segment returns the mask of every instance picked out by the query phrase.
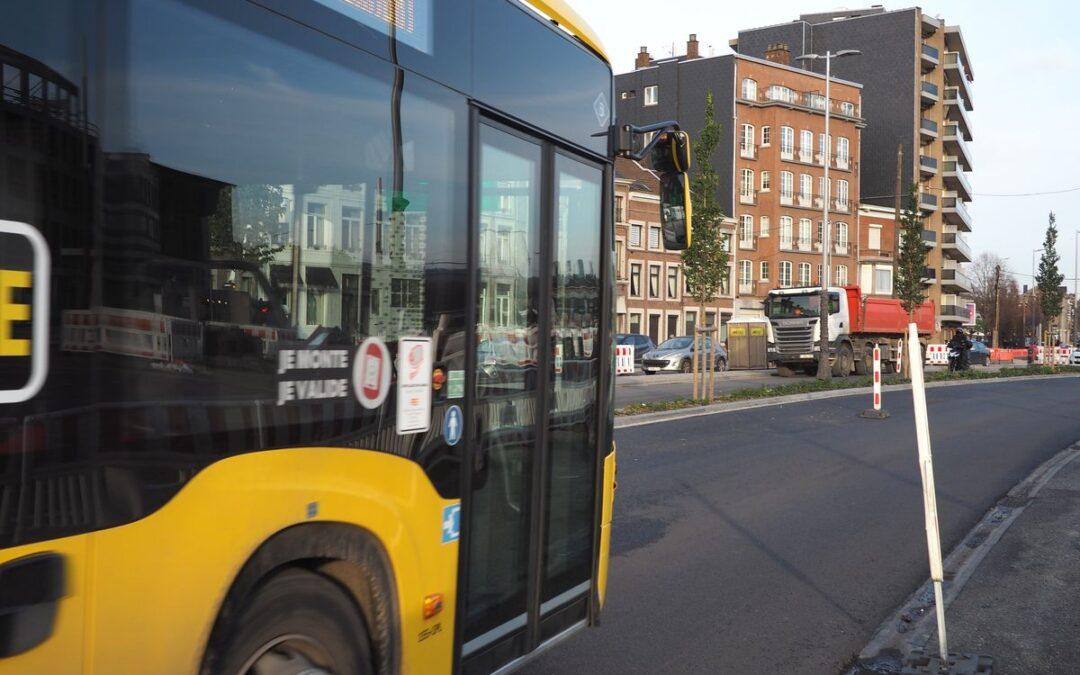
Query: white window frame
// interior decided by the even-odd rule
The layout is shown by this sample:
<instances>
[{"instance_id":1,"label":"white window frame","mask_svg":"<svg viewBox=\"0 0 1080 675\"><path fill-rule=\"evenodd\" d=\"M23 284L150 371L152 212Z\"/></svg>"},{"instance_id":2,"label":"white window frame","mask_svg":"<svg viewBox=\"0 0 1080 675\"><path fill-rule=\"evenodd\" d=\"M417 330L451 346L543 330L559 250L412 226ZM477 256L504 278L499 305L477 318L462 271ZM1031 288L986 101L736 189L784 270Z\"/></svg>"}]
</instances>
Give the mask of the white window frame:
<instances>
[{"instance_id":1,"label":"white window frame","mask_svg":"<svg viewBox=\"0 0 1080 675\"><path fill-rule=\"evenodd\" d=\"M739 194L740 203L747 204L753 204L755 196L754 170L750 169L744 168L740 170L740 196Z\"/></svg>"},{"instance_id":2,"label":"white window frame","mask_svg":"<svg viewBox=\"0 0 1080 675\"><path fill-rule=\"evenodd\" d=\"M742 249L752 249L754 245L754 223L752 215L744 214L739 217L739 247Z\"/></svg>"},{"instance_id":3,"label":"white window frame","mask_svg":"<svg viewBox=\"0 0 1080 675\"><path fill-rule=\"evenodd\" d=\"M761 128L761 145L767 147L771 145L771 126L767 125L763 125Z\"/></svg>"},{"instance_id":4,"label":"white window frame","mask_svg":"<svg viewBox=\"0 0 1080 675\"><path fill-rule=\"evenodd\" d=\"M757 81L751 78L744 78L742 81L740 90L741 96L744 100L749 100L753 101L757 100Z\"/></svg>"},{"instance_id":5,"label":"white window frame","mask_svg":"<svg viewBox=\"0 0 1080 675\"><path fill-rule=\"evenodd\" d=\"M658 85L646 85L643 90L643 106L653 106L658 105L659 96Z\"/></svg>"},{"instance_id":6,"label":"white window frame","mask_svg":"<svg viewBox=\"0 0 1080 675\"><path fill-rule=\"evenodd\" d=\"M868 227L868 249L880 251L881 249L883 226L879 224L870 224ZM876 238L876 245L875 242L875 236Z\"/></svg>"},{"instance_id":7,"label":"white window frame","mask_svg":"<svg viewBox=\"0 0 1080 675\"><path fill-rule=\"evenodd\" d=\"M771 225L770 216L766 215L759 216L759 237L770 237L770 227Z\"/></svg>"},{"instance_id":8,"label":"white window frame","mask_svg":"<svg viewBox=\"0 0 1080 675\"><path fill-rule=\"evenodd\" d=\"M666 300L673 301L678 301L681 297L682 286L680 282L682 277L679 264L669 264L665 266L664 275L664 295ZM670 281L671 271L675 271L675 291L674 295L669 294L670 288L668 285Z\"/></svg>"},{"instance_id":9,"label":"white window frame","mask_svg":"<svg viewBox=\"0 0 1080 675\"><path fill-rule=\"evenodd\" d=\"M628 240L627 245L629 249L636 249L641 250L644 246L645 225L641 223L635 223L631 222L628 226ZM635 230L637 233L637 244L634 243L634 236Z\"/></svg>"},{"instance_id":10,"label":"white window frame","mask_svg":"<svg viewBox=\"0 0 1080 675\"><path fill-rule=\"evenodd\" d=\"M662 300L664 297L664 272L662 263L649 263L647 267L647 272L645 282L646 286L645 293L646 297L651 300ZM657 279L657 286L655 295L651 286L652 274L653 269L658 270Z\"/></svg>"},{"instance_id":11,"label":"white window frame","mask_svg":"<svg viewBox=\"0 0 1080 675\"><path fill-rule=\"evenodd\" d=\"M740 286L748 285L753 283L753 262L748 259L739 260L739 282Z\"/></svg>"},{"instance_id":12,"label":"white window frame","mask_svg":"<svg viewBox=\"0 0 1080 675\"><path fill-rule=\"evenodd\" d=\"M793 249L794 243L794 222L792 217L788 216L781 216L779 225L780 241L779 245L782 250L789 250Z\"/></svg>"},{"instance_id":13,"label":"white window frame","mask_svg":"<svg viewBox=\"0 0 1080 675\"><path fill-rule=\"evenodd\" d=\"M663 251L663 241L661 227L654 225L648 225L648 250L655 251ZM654 237L654 232L655 236L656 246L653 245Z\"/></svg>"},{"instance_id":14,"label":"white window frame","mask_svg":"<svg viewBox=\"0 0 1080 675\"><path fill-rule=\"evenodd\" d=\"M802 172L799 177L799 194L798 192L800 206L808 207L812 204L813 190L813 175Z\"/></svg>"},{"instance_id":15,"label":"white window frame","mask_svg":"<svg viewBox=\"0 0 1080 675\"><path fill-rule=\"evenodd\" d=\"M811 163L813 159L814 149L814 135L812 131L804 129L800 130L799 147L799 161L806 163Z\"/></svg>"},{"instance_id":16,"label":"white window frame","mask_svg":"<svg viewBox=\"0 0 1080 675\"><path fill-rule=\"evenodd\" d=\"M806 262L800 262L798 268L798 274L799 286L803 287L811 285L813 269L810 263Z\"/></svg>"},{"instance_id":17,"label":"white window frame","mask_svg":"<svg viewBox=\"0 0 1080 675\"><path fill-rule=\"evenodd\" d=\"M894 273L894 268L890 265L875 265L873 268L873 273L872 280L875 294L891 294L895 282ZM889 285L887 289L879 288L878 283L878 273L888 273Z\"/></svg>"},{"instance_id":18,"label":"white window frame","mask_svg":"<svg viewBox=\"0 0 1080 675\"><path fill-rule=\"evenodd\" d=\"M780 178L780 196L781 204L792 204L794 200L794 173L787 171L781 171Z\"/></svg>"},{"instance_id":19,"label":"white window frame","mask_svg":"<svg viewBox=\"0 0 1080 675\"><path fill-rule=\"evenodd\" d=\"M795 151L795 141L794 128L787 126L781 126L781 133L780 150L782 159L793 160Z\"/></svg>"},{"instance_id":20,"label":"white window frame","mask_svg":"<svg viewBox=\"0 0 1080 675\"><path fill-rule=\"evenodd\" d=\"M848 266L841 264L836 266L836 284L839 286L844 286L848 285Z\"/></svg>"},{"instance_id":21,"label":"white window frame","mask_svg":"<svg viewBox=\"0 0 1080 675\"><path fill-rule=\"evenodd\" d=\"M769 192L771 189L771 172L767 170L761 170L760 173L760 191L764 193L765 192Z\"/></svg>"},{"instance_id":22,"label":"white window frame","mask_svg":"<svg viewBox=\"0 0 1080 675\"><path fill-rule=\"evenodd\" d=\"M766 259L759 262L759 281L769 281L769 263Z\"/></svg>"},{"instance_id":23,"label":"white window frame","mask_svg":"<svg viewBox=\"0 0 1080 675\"><path fill-rule=\"evenodd\" d=\"M849 243L849 227L847 222L836 222L837 230L837 235L836 242L837 246L846 249Z\"/></svg>"},{"instance_id":24,"label":"white window frame","mask_svg":"<svg viewBox=\"0 0 1080 675\"><path fill-rule=\"evenodd\" d=\"M631 261L629 264L628 281L629 279L628 290L629 297L637 299L641 299L645 297L645 290L643 286L645 282L644 263L637 261ZM638 273L637 288L638 293L634 294L634 275L635 269Z\"/></svg>"},{"instance_id":25,"label":"white window frame","mask_svg":"<svg viewBox=\"0 0 1080 675\"><path fill-rule=\"evenodd\" d=\"M748 124L743 124L741 128L740 143L740 156L744 158L756 158L756 148L755 146L756 132L754 125Z\"/></svg>"},{"instance_id":26,"label":"white window frame","mask_svg":"<svg viewBox=\"0 0 1080 675\"><path fill-rule=\"evenodd\" d=\"M837 143L836 166L841 169L848 169L850 160L850 142L848 138L842 136L837 138Z\"/></svg>"},{"instance_id":27,"label":"white window frame","mask_svg":"<svg viewBox=\"0 0 1080 675\"><path fill-rule=\"evenodd\" d=\"M779 261L778 277L778 281L781 288L788 288L792 286L792 262L788 261Z\"/></svg>"},{"instance_id":28,"label":"white window frame","mask_svg":"<svg viewBox=\"0 0 1080 675\"><path fill-rule=\"evenodd\" d=\"M836 209L843 212L849 212L849 182L845 179L837 179Z\"/></svg>"},{"instance_id":29,"label":"white window frame","mask_svg":"<svg viewBox=\"0 0 1080 675\"><path fill-rule=\"evenodd\" d=\"M807 251L811 251L812 235L812 221L807 218L800 218L798 224L798 246L800 250Z\"/></svg>"}]
</instances>

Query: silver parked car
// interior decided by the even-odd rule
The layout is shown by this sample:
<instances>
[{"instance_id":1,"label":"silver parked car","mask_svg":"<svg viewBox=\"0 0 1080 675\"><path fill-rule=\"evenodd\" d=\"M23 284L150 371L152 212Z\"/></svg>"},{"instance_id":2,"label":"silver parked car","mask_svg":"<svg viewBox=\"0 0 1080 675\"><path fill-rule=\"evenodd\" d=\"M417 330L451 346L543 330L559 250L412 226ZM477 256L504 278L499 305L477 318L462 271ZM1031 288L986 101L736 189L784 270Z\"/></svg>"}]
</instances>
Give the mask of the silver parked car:
<instances>
[{"instance_id":1,"label":"silver parked car","mask_svg":"<svg viewBox=\"0 0 1080 675\"><path fill-rule=\"evenodd\" d=\"M642 368L646 375L661 371L688 373L692 371L693 345L693 338L688 336L670 338L662 343L655 349L642 355ZM723 371L727 369L727 354L721 345L717 344L711 349L715 359L715 367L717 371ZM706 351L710 351L710 341L706 340Z\"/></svg>"}]
</instances>

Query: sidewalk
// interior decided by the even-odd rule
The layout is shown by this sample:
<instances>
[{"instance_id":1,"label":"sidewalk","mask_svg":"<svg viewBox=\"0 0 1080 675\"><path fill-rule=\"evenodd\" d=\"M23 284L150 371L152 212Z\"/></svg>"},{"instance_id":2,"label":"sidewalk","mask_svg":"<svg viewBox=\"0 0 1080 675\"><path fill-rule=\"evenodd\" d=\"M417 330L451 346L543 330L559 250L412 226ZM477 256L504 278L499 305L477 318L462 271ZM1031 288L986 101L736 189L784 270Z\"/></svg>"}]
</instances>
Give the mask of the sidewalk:
<instances>
[{"instance_id":1,"label":"sidewalk","mask_svg":"<svg viewBox=\"0 0 1080 675\"><path fill-rule=\"evenodd\" d=\"M1080 505L1080 461L1078 457L1062 468L1037 494L981 562L945 613L950 651L993 656L995 673L1018 674L1080 673ZM935 632L927 646L932 649L937 639Z\"/></svg>"}]
</instances>

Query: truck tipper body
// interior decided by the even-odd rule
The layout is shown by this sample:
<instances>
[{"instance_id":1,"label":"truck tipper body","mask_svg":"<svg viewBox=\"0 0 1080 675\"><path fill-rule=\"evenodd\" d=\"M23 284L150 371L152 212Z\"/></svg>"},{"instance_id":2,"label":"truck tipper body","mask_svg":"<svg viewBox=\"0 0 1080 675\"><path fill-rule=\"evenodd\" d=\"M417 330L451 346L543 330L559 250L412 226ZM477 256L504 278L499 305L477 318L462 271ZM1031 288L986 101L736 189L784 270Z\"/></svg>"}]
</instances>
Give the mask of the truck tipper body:
<instances>
[{"instance_id":1,"label":"truck tipper body","mask_svg":"<svg viewBox=\"0 0 1080 675\"><path fill-rule=\"evenodd\" d=\"M881 348L882 361L894 367L900 355L910 318L898 299L868 296L864 298L858 286L829 287L828 337L830 344L828 357L834 376L845 376L852 373L863 374L872 370L872 352L875 345ZM819 356L820 316L820 288L774 289L766 299L765 310L771 324L773 340L769 350L769 360L777 366L780 375L789 375L798 370L810 372L816 371ZM927 300L915 310L914 318L920 337L927 338L934 329L934 304Z\"/></svg>"}]
</instances>

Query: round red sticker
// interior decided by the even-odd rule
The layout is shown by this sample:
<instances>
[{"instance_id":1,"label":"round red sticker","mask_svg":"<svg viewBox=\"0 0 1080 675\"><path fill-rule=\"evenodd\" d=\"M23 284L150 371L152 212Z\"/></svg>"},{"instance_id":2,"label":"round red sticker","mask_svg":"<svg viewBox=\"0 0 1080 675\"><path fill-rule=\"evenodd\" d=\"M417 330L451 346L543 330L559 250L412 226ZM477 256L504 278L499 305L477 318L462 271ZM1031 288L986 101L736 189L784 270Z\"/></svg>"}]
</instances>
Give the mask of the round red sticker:
<instances>
[{"instance_id":1,"label":"round red sticker","mask_svg":"<svg viewBox=\"0 0 1080 675\"><path fill-rule=\"evenodd\" d=\"M383 340L377 337L369 337L363 341L357 350L353 366L353 389L359 403L367 409L377 408L384 402L389 392L392 366L389 351Z\"/></svg>"}]
</instances>

